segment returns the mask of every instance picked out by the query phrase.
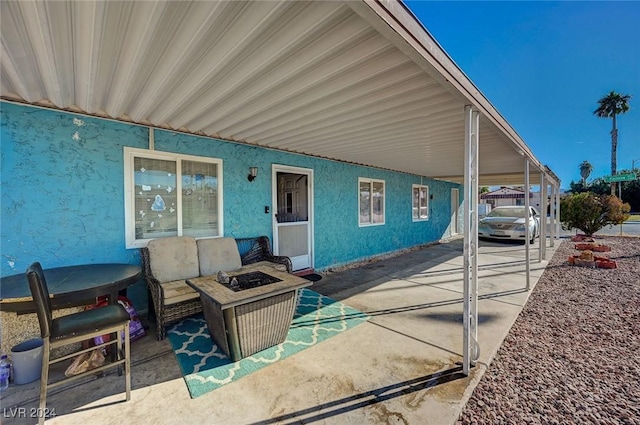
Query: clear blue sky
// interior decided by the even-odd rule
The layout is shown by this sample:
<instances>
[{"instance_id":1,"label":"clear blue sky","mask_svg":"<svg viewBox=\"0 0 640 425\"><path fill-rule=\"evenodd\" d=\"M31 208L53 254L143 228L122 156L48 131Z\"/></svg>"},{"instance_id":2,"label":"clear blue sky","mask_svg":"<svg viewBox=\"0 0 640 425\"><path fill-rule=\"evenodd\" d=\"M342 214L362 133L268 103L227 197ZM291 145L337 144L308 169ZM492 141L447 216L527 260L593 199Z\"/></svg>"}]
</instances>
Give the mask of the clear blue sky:
<instances>
[{"instance_id":1,"label":"clear blue sky","mask_svg":"<svg viewBox=\"0 0 640 425\"><path fill-rule=\"evenodd\" d=\"M404 1L454 61L507 120L544 164L548 165L561 179L563 188L568 188L571 180L579 181L579 164L586 159L595 166L590 179L611 174L611 119L596 118L592 112L598 107L597 100L612 91L631 95L630 110L618 119L618 170L631 168L632 160L637 158L636 167L640 166L640 1L619 2L483 1Z\"/></svg>"}]
</instances>

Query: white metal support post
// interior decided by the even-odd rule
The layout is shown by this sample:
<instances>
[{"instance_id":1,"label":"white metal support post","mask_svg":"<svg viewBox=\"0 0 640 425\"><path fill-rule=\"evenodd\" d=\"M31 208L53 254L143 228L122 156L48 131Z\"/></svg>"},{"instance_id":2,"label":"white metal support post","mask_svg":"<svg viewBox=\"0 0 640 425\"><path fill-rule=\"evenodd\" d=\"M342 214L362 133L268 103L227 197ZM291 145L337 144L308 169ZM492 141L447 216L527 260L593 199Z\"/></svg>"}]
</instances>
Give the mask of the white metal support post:
<instances>
[{"instance_id":1,"label":"white metal support post","mask_svg":"<svg viewBox=\"0 0 640 425\"><path fill-rule=\"evenodd\" d=\"M541 171L540 178L540 187L539 191L540 199L540 215L541 213L540 222L540 229L538 229L540 233L539 241L538 246L538 262L541 262L543 253L543 244L542 231L543 227L542 222L542 201L543 195L544 179L544 175Z\"/></svg>"},{"instance_id":2,"label":"white metal support post","mask_svg":"<svg viewBox=\"0 0 640 425\"><path fill-rule=\"evenodd\" d=\"M547 198L547 182L544 173L541 173L540 198L540 237L540 251L538 259L538 263L546 259L546 240L547 226L546 222Z\"/></svg>"},{"instance_id":3,"label":"white metal support post","mask_svg":"<svg viewBox=\"0 0 640 425\"><path fill-rule=\"evenodd\" d=\"M555 210L555 194L556 188L553 184L550 187L550 226L549 231L550 229L550 247L554 247L555 237L555 225L556 221Z\"/></svg>"},{"instance_id":4,"label":"white metal support post","mask_svg":"<svg viewBox=\"0 0 640 425\"><path fill-rule=\"evenodd\" d=\"M526 291L530 290L530 245L529 214L525 214L525 252L526 274ZM530 200L529 195L530 191L529 170L529 160L525 157L525 185L524 189L525 197L525 209L528 211L530 207Z\"/></svg>"},{"instance_id":5,"label":"white metal support post","mask_svg":"<svg viewBox=\"0 0 640 425\"><path fill-rule=\"evenodd\" d=\"M464 271L463 292L464 296L463 319L463 373L468 376L470 367L479 359L479 346L477 340L477 310L478 288L478 264L477 260L478 232L477 226L478 220L478 182L479 112L475 110L468 104L465 108L465 158L464 181L464 244L463 253Z\"/></svg>"},{"instance_id":6,"label":"white metal support post","mask_svg":"<svg viewBox=\"0 0 640 425\"><path fill-rule=\"evenodd\" d=\"M557 220L556 223L556 236L559 240L560 238L561 227L560 216L561 212L560 207L560 186L558 186L556 193L556 216Z\"/></svg>"},{"instance_id":7,"label":"white metal support post","mask_svg":"<svg viewBox=\"0 0 640 425\"><path fill-rule=\"evenodd\" d=\"M547 239L549 228L547 213L547 209L549 208L549 201L548 196L550 192L550 188L549 183L545 175L544 180L545 180L544 187L543 215L543 233L544 237L543 250L543 254L542 259L545 260L547 259Z\"/></svg>"}]
</instances>

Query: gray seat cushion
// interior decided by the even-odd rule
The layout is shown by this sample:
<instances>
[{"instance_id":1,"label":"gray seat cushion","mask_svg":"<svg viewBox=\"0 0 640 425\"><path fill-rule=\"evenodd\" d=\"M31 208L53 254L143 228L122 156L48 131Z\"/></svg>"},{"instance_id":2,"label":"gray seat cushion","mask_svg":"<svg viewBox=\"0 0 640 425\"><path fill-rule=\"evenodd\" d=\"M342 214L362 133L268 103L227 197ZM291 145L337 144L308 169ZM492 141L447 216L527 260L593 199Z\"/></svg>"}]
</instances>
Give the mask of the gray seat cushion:
<instances>
[{"instance_id":1,"label":"gray seat cushion","mask_svg":"<svg viewBox=\"0 0 640 425\"><path fill-rule=\"evenodd\" d=\"M198 249L194 237L181 236L183 237L175 237L161 238L150 240L147 246L149 251L150 267L154 277L160 282L167 282L187 279L199 276Z\"/></svg>"},{"instance_id":2,"label":"gray seat cushion","mask_svg":"<svg viewBox=\"0 0 640 425\"><path fill-rule=\"evenodd\" d=\"M206 276L215 274L219 271L227 272L236 270L242 267L242 264L237 245L235 239L230 237L202 239L197 241L197 246L200 271L200 276Z\"/></svg>"}]
</instances>

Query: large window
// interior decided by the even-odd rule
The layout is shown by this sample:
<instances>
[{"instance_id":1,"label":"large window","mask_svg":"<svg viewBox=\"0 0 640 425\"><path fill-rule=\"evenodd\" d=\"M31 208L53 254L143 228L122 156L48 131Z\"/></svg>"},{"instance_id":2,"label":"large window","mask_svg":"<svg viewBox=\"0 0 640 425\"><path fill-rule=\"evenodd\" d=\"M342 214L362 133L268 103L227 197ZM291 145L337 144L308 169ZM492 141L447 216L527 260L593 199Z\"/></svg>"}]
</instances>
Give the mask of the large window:
<instances>
[{"instance_id":1,"label":"large window","mask_svg":"<svg viewBox=\"0 0 640 425\"><path fill-rule=\"evenodd\" d=\"M125 171L125 226L127 247L132 248L146 246L147 241L154 238L173 236L211 237L222 236L222 160L218 159L183 155L124 147Z\"/></svg>"},{"instance_id":2,"label":"large window","mask_svg":"<svg viewBox=\"0 0 640 425\"><path fill-rule=\"evenodd\" d=\"M359 178L358 182L359 188L359 226L376 225L380 225L385 223L385 182L381 180L375 180L371 179Z\"/></svg>"},{"instance_id":3,"label":"large window","mask_svg":"<svg viewBox=\"0 0 640 425\"><path fill-rule=\"evenodd\" d=\"M421 221L428 220L429 216L429 190L428 186L420 185L412 185L412 217L413 221Z\"/></svg>"}]
</instances>

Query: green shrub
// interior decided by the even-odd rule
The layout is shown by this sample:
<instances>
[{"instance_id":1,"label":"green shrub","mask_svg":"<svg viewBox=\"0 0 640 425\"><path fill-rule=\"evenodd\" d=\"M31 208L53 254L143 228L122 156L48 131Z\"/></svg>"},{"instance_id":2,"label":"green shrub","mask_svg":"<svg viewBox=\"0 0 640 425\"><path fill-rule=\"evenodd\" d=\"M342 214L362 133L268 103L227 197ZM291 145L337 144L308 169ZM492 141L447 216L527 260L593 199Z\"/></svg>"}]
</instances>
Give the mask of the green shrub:
<instances>
[{"instance_id":1,"label":"green shrub","mask_svg":"<svg viewBox=\"0 0 640 425\"><path fill-rule=\"evenodd\" d=\"M628 203L623 203L618 197L611 195L599 195L589 192L585 192L568 196L561 200L560 216L560 220L564 229L576 228L590 236L607 225L620 224L629 218L630 206Z\"/></svg>"}]
</instances>

